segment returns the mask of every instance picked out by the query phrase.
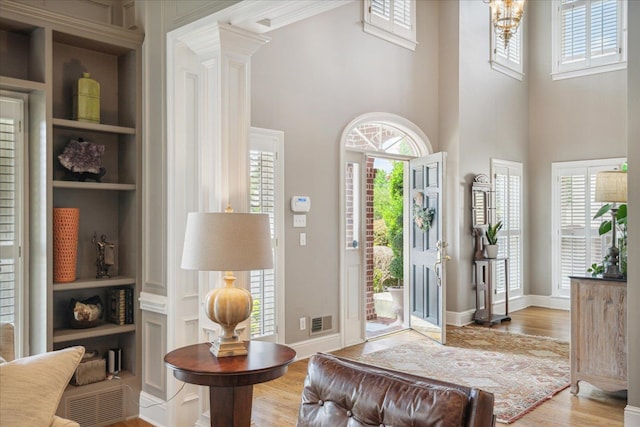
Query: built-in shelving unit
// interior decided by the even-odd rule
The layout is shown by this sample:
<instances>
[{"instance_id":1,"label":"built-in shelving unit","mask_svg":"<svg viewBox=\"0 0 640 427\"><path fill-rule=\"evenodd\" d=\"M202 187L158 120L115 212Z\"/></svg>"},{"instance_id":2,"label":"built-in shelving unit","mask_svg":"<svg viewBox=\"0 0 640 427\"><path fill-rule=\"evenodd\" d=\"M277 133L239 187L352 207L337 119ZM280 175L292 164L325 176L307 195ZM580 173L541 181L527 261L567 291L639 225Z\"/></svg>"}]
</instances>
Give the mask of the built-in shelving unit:
<instances>
[{"instance_id":1,"label":"built-in shelving unit","mask_svg":"<svg viewBox=\"0 0 640 427\"><path fill-rule=\"evenodd\" d=\"M126 402L137 401L141 382L141 335L137 300L140 292L141 266L141 48L144 34L118 27L56 14L24 3L1 0L0 33L0 90L28 94L29 182L29 246L30 348L33 354L81 344L89 351L104 355L111 349L118 348L122 350L122 370L116 380L107 380L83 386L68 386L58 409L58 415L79 421L85 427L109 424L137 414L137 407ZM53 209L59 207L80 208L80 220L76 280L70 283L53 283ZM71 301L99 296L106 310L112 290L122 288L133 290L133 323L121 324L109 323L105 314L97 326L81 329L73 328L70 321ZM99 181L75 181L60 163L58 157L70 141L80 139L104 146L103 167L107 170ZM101 86L101 123L89 123L73 120L73 84L87 71ZM115 244L115 262L109 270L111 278L96 278L96 249L91 237L95 235Z\"/></svg>"}]
</instances>

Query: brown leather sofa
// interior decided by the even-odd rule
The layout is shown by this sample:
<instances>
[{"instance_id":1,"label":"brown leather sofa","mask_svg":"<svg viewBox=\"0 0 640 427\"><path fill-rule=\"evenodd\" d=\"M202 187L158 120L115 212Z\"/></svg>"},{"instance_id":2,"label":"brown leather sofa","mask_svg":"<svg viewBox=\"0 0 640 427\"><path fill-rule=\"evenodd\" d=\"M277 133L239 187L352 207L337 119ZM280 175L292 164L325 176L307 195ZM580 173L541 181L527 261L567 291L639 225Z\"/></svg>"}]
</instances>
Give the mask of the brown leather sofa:
<instances>
[{"instance_id":1,"label":"brown leather sofa","mask_svg":"<svg viewBox=\"0 0 640 427\"><path fill-rule=\"evenodd\" d=\"M385 426L401 427L406 426L417 427L436 426L440 427L457 426L490 427L495 425L495 418L493 414L494 398L493 394L477 389L430 379L372 366L325 354L316 354L309 360L297 425L298 427Z\"/></svg>"}]
</instances>

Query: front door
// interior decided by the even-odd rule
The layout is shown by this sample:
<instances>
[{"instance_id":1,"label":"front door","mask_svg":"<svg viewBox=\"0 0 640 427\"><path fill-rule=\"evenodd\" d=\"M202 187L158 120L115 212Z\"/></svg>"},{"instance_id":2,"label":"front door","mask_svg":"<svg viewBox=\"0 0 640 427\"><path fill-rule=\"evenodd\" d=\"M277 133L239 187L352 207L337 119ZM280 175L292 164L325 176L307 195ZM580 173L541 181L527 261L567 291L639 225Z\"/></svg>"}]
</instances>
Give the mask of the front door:
<instances>
[{"instance_id":1,"label":"front door","mask_svg":"<svg viewBox=\"0 0 640 427\"><path fill-rule=\"evenodd\" d=\"M439 152L425 157L414 159L409 162L409 191L405 192L405 202L410 206L409 247L409 278L410 288L409 303L411 312L410 321L411 328L426 335L444 345L446 337L445 306L446 286L446 244L443 239L444 234L445 180L446 153Z\"/></svg>"}]
</instances>

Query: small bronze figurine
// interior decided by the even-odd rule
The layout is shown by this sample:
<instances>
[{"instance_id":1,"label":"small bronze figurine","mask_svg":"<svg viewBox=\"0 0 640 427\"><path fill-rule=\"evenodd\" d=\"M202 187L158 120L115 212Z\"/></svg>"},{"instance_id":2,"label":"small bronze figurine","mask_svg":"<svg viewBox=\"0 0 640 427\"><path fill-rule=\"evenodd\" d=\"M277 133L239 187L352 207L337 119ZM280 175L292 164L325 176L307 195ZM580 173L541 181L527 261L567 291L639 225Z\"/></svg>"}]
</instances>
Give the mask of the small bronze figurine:
<instances>
[{"instance_id":1,"label":"small bronze figurine","mask_svg":"<svg viewBox=\"0 0 640 427\"><path fill-rule=\"evenodd\" d=\"M115 244L107 242L106 235L102 235L100 240L97 239L97 235L95 232L92 241L96 246L97 259L96 260L97 273L96 278L110 278L108 269L116 262L114 261L115 255Z\"/></svg>"}]
</instances>

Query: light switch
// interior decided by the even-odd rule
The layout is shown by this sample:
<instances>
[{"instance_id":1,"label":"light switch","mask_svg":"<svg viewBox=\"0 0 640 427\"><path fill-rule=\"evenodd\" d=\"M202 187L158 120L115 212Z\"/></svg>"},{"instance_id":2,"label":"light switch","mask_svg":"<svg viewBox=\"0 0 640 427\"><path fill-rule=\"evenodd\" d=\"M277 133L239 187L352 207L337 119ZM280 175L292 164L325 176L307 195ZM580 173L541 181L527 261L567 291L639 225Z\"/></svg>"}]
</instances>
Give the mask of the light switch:
<instances>
[{"instance_id":1,"label":"light switch","mask_svg":"<svg viewBox=\"0 0 640 427\"><path fill-rule=\"evenodd\" d=\"M301 246L306 246L306 233L300 233L299 238L300 247Z\"/></svg>"},{"instance_id":2,"label":"light switch","mask_svg":"<svg viewBox=\"0 0 640 427\"><path fill-rule=\"evenodd\" d=\"M293 227L296 228L302 228L306 227L306 215L302 214L300 215L293 215Z\"/></svg>"}]
</instances>

